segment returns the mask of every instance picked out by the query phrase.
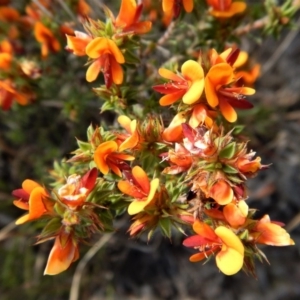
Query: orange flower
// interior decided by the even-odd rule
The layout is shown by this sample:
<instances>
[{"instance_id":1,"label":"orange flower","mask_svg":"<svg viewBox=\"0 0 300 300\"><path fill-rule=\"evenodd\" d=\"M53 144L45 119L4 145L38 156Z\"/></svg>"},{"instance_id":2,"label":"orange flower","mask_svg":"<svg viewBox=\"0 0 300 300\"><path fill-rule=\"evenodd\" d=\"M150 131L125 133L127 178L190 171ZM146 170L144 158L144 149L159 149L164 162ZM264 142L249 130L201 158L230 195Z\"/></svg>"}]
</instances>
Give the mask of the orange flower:
<instances>
[{"instance_id":1,"label":"orange flower","mask_svg":"<svg viewBox=\"0 0 300 300\"><path fill-rule=\"evenodd\" d=\"M72 208L76 208L81 205L85 202L87 197L96 184L97 174L97 169L93 168L86 173L83 177L78 176L77 174L73 174L67 178L67 183L58 190L58 194L61 201L67 205Z\"/></svg>"},{"instance_id":2,"label":"orange flower","mask_svg":"<svg viewBox=\"0 0 300 300\"><path fill-rule=\"evenodd\" d=\"M237 115L233 107L242 108L252 108L252 104L244 100L243 99L244 95L251 95L255 93L255 89L244 87L227 87L231 84L235 82L235 78L232 66L227 63L217 63L211 67L205 79L205 92L208 104L214 109L218 105L221 112L227 121L231 122L235 122L237 119Z\"/></svg>"},{"instance_id":3,"label":"orange flower","mask_svg":"<svg viewBox=\"0 0 300 300\"><path fill-rule=\"evenodd\" d=\"M118 152L118 144L114 141L107 141L102 143L97 147L97 148L94 154L94 160L100 172L106 175L109 171L110 169L117 175L121 177L122 175L121 170L128 170L130 167L123 161L131 161L135 159L133 156Z\"/></svg>"},{"instance_id":4,"label":"orange flower","mask_svg":"<svg viewBox=\"0 0 300 300\"><path fill-rule=\"evenodd\" d=\"M141 4L137 5L135 0L122 0L120 10L118 15L114 22L114 24L117 28L121 28L123 33L127 32L130 33L143 34L148 32L151 30L152 24L150 21L138 21L142 12L143 4Z\"/></svg>"},{"instance_id":5,"label":"orange flower","mask_svg":"<svg viewBox=\"0 0 300 300\"><path fill-rule=\"evenodd\" d=\"M154 197L159 184L159 180L157 177L150 182L144 170L140 166L135 166L132 170L132 174L125 173L129 180L123 181L118 181L118 187L120 191L127 195L131 196L136 199L129 205L128 210L129 215L133 215L143 211L146 206L150 204Z\"/></svg>"},{"instance_id":6,"label":"orange flower","mask_svg":"<svg viewBox=\"0 0 300 300\"><path fill-rule=\"evenodd\" d=\"M211 6L210 14L217 18L229 18L237 14L244 12L247 6L246 3L239 1L232 2L232 0L207 0L208 5Z\"/></svg>"},{"instance_id":7,"label":"orange flower","mask_svg":"<svg viewBox=\"0 0 300 300\"><path fill-rule=\"evenodd\" d=\"M182 124L186 121L185 114L183 113L177 113L169 125L163 132L163 139L168 142L178 142L182 141L183 137Z\"/></svg>"},{"instance_id":8,"label":"orange flower","mask_svg":"<svg viewBox=\"0 0 300 300\"><path fill-rule=\"evenodd\" d=\"M18 189L13 191L13 195L19 198L12 203L20 209L28 210L29 213L19 218L16 222L17 225L22 224L28 221L34 220L39 218L46 214L52 213L54 203L48 198L48 194L44 188L37 183L31 180L27 180L23 181L22 185L22 189Z\"/></svg>"},{"instance_id":9,"label":"orange flower","mask_svg":"<svg viewBox=\"0 0 300 300\"><path fill-rule=\"evenodd\" d=\"M216 112L210 110L209 111L207 106L203 104L197 104L192 107L192 112L191 116L189 120L189 125L194 128L198 127L200 125L205 124L207 128L210 128L214 126L214 120L217 116Z\"/></svg>"},{"instance_id":10,"label":"orange flower","mask_svg":"<svg viewBox=\"0 0 300 300\"><path fill-rule=\"evenodd\" d=\"M61 231L59 235L55 239L54 246L53 246L49 255L46 267L43 275L55 275L60 273L68 269L72 262L76 261L79 257L79 253L77 241L74 239L73 234L71 234L66 231Z\"/></svg>"},{"instance_id":11,"label":"orange flower","mask_svg":"<svg viewBox=\"0 0 300 300\"><path fill-rule=\"evenodd\" d=\"M209 189L210 197L214 199L218 204L223 205L229 204L233 199L234 195L233 190L229 184L224 180L222 179L220 179Z\"/></svg>"},{"instance_id":12,"label":"orange flower","mask_svg":"<svg viewBox=\"0 0 300 300\"><path fill-rule=\"evenodd\" d=\"M181 11L181 7L183 6L184 10L189 13L193 10L194 4L193 0L163 0L162 2L162 6L163 10L166 14L167 15L173 15L175 19L176 18L178 17Z\"/></svg>"},{"instance_id":13,"label":"orange flower","mask_svg":"<svg viewBox=\"0 0 300 300\"><path fill-rule=\"evenodd\" d=\"M139 134L137 130L137 121L135 120L130 120L127 116L123 115L118 117L118 121L123 128L125 128L128 133L129 134L119 134L117 135L117 139L121 141L121 144L119 146L119 151L123 151L127 149L131 149L137 146L139 142L140 139Z\"/></svg>"},{"instance_id":14,"label":"orange flower","mask_svg":"<svg viewBox=\"0 0 300 300\"><path fill-rule=\"evenodd\" d=\"M120 65L124 63L125 59L121 51L113 40L103 37L97 37L88 44L86 48L86 53L93 61L89 67L86 74L86 79L89 83L97 79L98 74L102 71L104 75L105 83L108 89L114 81L115 84L121 84L123 81L123 71Z\"/></svg>"},{"instance_id":15,"label":"orange flower","mask_svg":"<svg viewBox=\"0 0 300 300\"><path fill-rule=\"evenodd\" d=\"M241 173L245 174L249 174L249 173L253 174L255 173L263 167L267 167L266 166L262 166L260 162L261 160L260 156L253 160L252 159L255 154L253 151L243 156L238 157L237 161L236 162L236 166Z\"/></svg>"},{"instance_id":16,"label":"orange flower","mask_svg":"<svg viewBox=\"0 0 300 300\"><path fill-rule=\"evenodd\" d=\"M0 81L0 107L4 110L9 110L11 106L14 99L17 102L21 105L27 105L30 100L30 95L25 93L19 92L13 87L13 83L8 80L4 80L6 81Z\"/></svg>"},{"instance_id":17,"label":"orange flower","mask_svg":"<svg viewBox=\"0 0 300 300\"><path fill-rule=\"evenodd\" d=\"M166 95L160 99L160 105L165 106L170 105L182 98L182 101L186 104L192 104L199 100L202 94L204 86L204 74L203 69L199 63L192 60L188 60L182 65L181 70L182 76L176 74L169 70L162 68L158 71L161 76L171 81L171 82L159 85L154 86L153 89L158 92Z\"/></svg>"},{"instance_id":18,"label":"orange flower","mask_svg":"<svg viewBox=\"0 0 300 300\"><path fill-rule=\"evenodd\" d=\"M86 46L92 41L92 37L88 35L85 33L78 31L74 31L75 35L76 36L68 35L66 33L67 43L66 50L70 51L71 52L75 55L80 56L85 56L86 54Z\"/></svg>"},{"instance_id":19,"label":"orange flower","mask_svg":"<svg viewBox=\"0 0 300 300\"><path fill-rule=\"evenodd\" d=\"M224 216L226 220L232 227L236 228L244 224L246 220L248 213L248 206L245 201L241 200L237 204L231 203L228 204L224 207L223 212Z\"/></svg>"},{"instance_id":20,"label":"orange flower","mask_svg":"<svg viewBox=\"0 0 300 300\"><path fill-rule=\"evenodd\" d=\"M190 259L191 262L195 262L203 260L205 258L207 258L214 253L218 252L216 255L216 261L217 265L221 272L227 275L231 275L235 274L240 271L243 265L244 257L244 247L240 239L236 236L234 232L224 226L220 226L213 230L210 226L203 222L197 220L193 226L193 230L198 234L187 238L184 240L183 245L187 247L192 247L199 250L201 252L191 256Z\"/></svg>"},{"instance_id":21,"label":"orange flower","mask_svg":"<svg viewBox=\"0 0 300 300\"><path fill-rule=\"evenodd\" d=\"M61 47L58 41L54 36L51 30L47 27L41 22L40 23L39 21L35 23L34 32L35 37L37 41L41 44L41 53L43 58L46 58L50 52L48 51L57 52L61 49Z\"/></svg>"},{"instance_id":22,"label":"orange flower","mask_svg":"<svg viewBox=\"0 0 300 300\"><path fill-rule=\"evenodd\" d=\"M165 160L169 161L171 164L171 166L164 169L163 173L170 174L176 174L187 171L192 165L193 161L191 154L186 148L181 145L176 143L175 146L175 150L169 150L169 151L164 159Z\"/></svg>"},{"instance_id":23,"label":"orange flower","mask_svg":"<svg viewBox=\"0 0 300 300\"><path fill-rule=\"evenodd\" d=\"M284 246L293 245L295 244L293 240L291 239L289 234L279 225L275 223L272 223L269 216L265 215L262 219L258 221L251 234L251 235L255 240L258 243L274 246Z\"/></svg>"}]
</instances>

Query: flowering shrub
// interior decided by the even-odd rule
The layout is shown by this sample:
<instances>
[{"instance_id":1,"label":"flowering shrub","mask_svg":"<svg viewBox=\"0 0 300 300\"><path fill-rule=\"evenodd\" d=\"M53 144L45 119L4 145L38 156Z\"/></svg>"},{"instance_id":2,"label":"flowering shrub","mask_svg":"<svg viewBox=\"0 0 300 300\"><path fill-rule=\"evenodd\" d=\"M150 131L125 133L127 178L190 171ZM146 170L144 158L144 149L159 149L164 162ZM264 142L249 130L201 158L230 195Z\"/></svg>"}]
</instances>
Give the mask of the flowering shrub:
<instances>
[{"instance_id":1,"label":"flowering shrub","mask_svg":"<svg viewBox=\"0 0 300 300\"><path fill-rule=\"evenodd\" d=\"M163 0L159 5L154 1L121 0L119 13L115 16L108 7L104 6L105 19L92 16L92 9L85 0L73 1L68 8L82 24L83 31L76 30L79 25L53 22L55 7L48 1L34 1L26 7L24 16L7 3L0 7L0 20L4 23L0 48L0 106L5 111L16 105L36 105L32 102L36 97L33 82L42 75L35 61L20 56L17 49L22 42L20 27L24 26L32 31L40 50L40 59L45 60L65 50L71 56L83 56L86 60L86 84L92 83L94 92L102 103L101 112L109 110L116 114L119 125L109 126L102 124L87 127L87 140L77 140L78 148L73 151L67 162L57 163L51 173L53 180L52 189L28 179L23 182L22 188L14 191L14 205L28 212L16 221L18 225L30 221L43 220L45 225L38 237L38 243L54 240L44 274L54 275L64 271L80 257L80 244L89 240L93 234L113 231L113 222L118 215L128 214L132 218L127 233L133 238L147 232L149 241L155 230L160 230L162 235L171 239L175 229L184 236L183 245L194 249L195 253L190 258L191 263L215 257L216 265L223 274L232 275L242 270L255 275L255 258L268 261L258 245L288 246L295 244L279 222L271 221L267 214L260 219L255 218L255 209L248 207L246 181L267 168L241 135L237 124L239 109L252 109L251 96L255 93L254 84L259 74L259 65L247 66L248 54L240 50L238 44L240 35L248 33L252 28L264 30L266 34L279 33L282 28L290 25L297 8L290 0L280 7L270 1L266 2L266 12L278 9L277 24L270 14L258 24L251 14L251 8L245 1ZM182 44L176 44L176 32L187 35Z\"/></svg>"}]
</instances>

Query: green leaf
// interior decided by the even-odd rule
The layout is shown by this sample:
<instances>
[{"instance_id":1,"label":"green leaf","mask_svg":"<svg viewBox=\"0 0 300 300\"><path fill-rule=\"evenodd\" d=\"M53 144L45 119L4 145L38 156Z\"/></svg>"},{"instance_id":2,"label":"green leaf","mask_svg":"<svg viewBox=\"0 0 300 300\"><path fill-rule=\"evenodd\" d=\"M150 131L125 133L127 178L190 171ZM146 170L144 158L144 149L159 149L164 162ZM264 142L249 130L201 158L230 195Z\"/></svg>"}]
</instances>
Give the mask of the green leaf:
<instances>
[{"instance_id":1,"label":"green leaf","mask_svg":"<svg viewBox=\"0 0 300 300\"><path fill-rule=\"evenodd\" d=\"M222 170L226 173L233 174L237 174L238 172L238 170L233 167L229 165L223 165Z\"/></svg>"},{"instance_id":2,"label":"green leaf","mask_svg":"<svg viewBox=\"0 0 300 300\"><path fill-rule=\"evenodd\" d=\"M235 142L231 142L233 143L230 143L220 151L219 156L222 159L230 159L234 156L236 147L236 143Z\"/></svg>"},{"instance_id":3,"label":"green leaf","mask_svg":"<svg viewBox=\"0 0 300 300\"><path fill-rule=\"evenodd\" d=\"M57 217L56 217L52 219L46 224L46 225L43 230L40 236L42 238L44 238L53 235L53 236L57 233L60 228L62 224L61 223L61 218Z\"/></svg>"},{"instance_id":4,"label":"green leaf","mask_svg":"<svg viewBox=\"0 0 300 300\"><path fill-rule=\"evenodd\" d=\"M163 234L164 235L169 238L171 238L171 226L172 228L171 220L168 218L163 218L159 220L159 224L158 224Z\"/></svg>"},{"instance_id":5,"label":"green leaf","mask_svg":"<svg viewBox=\"0 0 300 300\"><path fill-rule=\"evenodd\" d=\"M81 141L77 139L77 143L79 147L82 151L86 151L91 150L91 145L90 143Z\"/></svg>"}]
</instances>

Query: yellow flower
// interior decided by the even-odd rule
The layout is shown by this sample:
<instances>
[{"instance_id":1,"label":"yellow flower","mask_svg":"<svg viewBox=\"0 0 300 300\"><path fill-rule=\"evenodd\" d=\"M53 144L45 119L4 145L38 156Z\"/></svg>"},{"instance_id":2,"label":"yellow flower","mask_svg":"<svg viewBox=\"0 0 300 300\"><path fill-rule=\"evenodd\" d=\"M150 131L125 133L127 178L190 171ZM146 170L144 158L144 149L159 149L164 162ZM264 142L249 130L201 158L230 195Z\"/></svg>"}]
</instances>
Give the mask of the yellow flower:
<instances>
[{"instance_id":1,"label":"yellow flower","mask_svg":"<svg viewBox=\"0 0 300 300\"><path fill-rule=\"evenodd\" d=\"M159 75L171 81L164 84L153 86L154 90L166 95L160 99L160 105L167 106L172 104L182 98L182 101L186 104L192 104L199 100L202 94L204 87L204 74L203 69L199 63L192 60L188 60L182 65L181 70L182 75L178 75L169 70L162 68L159 69Z\"/></svg>"},{"instance_id":2,"label":"yellow flower","mask_svg":"<svg viewBox=\"0 0 300 300\"><path fill-rule=\"evenodd\" d=\"M87 71L86 76L86 80L89 82L95 81L97 77L102 70L104 77L105 83L108 89L112 83L119 84L123 83L123 71L120 65L124 63L125 59L121 51L113 40L103 37L97 37L90 42L86 47L86 54L93 60Z\"/></svg>"},{"instance_id":3,"label":"yellow flower","mask_svg":"<svg viewBox=\"0 0 300 300\"><path fill-rule=\"evenodd\" d=\"M228 228L223 226L219 226L214 230L207 224L198 220L197 219L193 225L193 230L198 234L187 238L184 240L183 245L187 247L192 247L199 250L199 253L195 254L190 257L190 262L195 262L203 260L204 258L208 258L212 254L216 253L216 263L221 272L227 275L231 275L235 274L240 271L243 265L244 259L244 247L241 241L235 234L235 233Z\"/></svg>"}]
</instances>

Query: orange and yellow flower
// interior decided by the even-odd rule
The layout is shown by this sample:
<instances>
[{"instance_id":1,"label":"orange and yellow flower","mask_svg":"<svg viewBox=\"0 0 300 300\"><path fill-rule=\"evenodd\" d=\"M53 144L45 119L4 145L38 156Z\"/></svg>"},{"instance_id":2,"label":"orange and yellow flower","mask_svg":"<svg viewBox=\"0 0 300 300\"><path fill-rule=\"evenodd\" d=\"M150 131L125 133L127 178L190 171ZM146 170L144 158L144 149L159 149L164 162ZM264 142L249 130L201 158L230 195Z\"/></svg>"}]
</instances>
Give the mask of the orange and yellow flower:
<instances>
[{"instance_id":1,"label":"orange and yellow flower","mask_svg":"<svg viewBox=\"0 0 300 300\"><path fill-rule=\"evenodd\" d=\"M62 229L58 236L56 236L54 244L49 255L46 267L44 271L44 275L55 275L60 273L68 269L72 262L76 261L79 257L79 253L78 244L72 233L68 233L66 230Z\"/></svg>"},{"instance_id":2,"label":"orange and yellow flower","mask_svg":"<svg viewBox=\"0 0 300 300\"><path fill-rule=\"evenodd\" d=\"M195 254L190 257L190 262L195 262L203 260L204 258L208 258L212 254L216 253L216 263L221 272L227 275L233 275L240 271L243 266L244 258L244 247L241 241L235 234L235 233L228 228L223 226L219 226L214 230L207 224L198 220L197 219L193 226L193 230L198 234L187 238L184 240L183 245L187 247L192 247L199 250L200 253Z\"/></svg>"},{"instance_id":3,"label":"orange and yellow flower","mask_svg":"<svg viewBox=\"0 0 300 300\"><path fill-rule=\"evenodd\" d=\"M110 170L121 178L122 174L121 170L126 170L130 169L129 165L124 161L131 161L135 159L135 157L127 154L121 153L119 150L118 144L114 141L107 141L100 144L95 151L94 156L94 160L100 172L106 175Z\"/></svg>"},{"instance_id":4,"label":"orange and yellow flower","mask_svg":"<svg viewBox=\"0 0 300 300\"><path fill-rule=\"evenodd\" d=\"M61 201L67 205L72 208L76 208L82 205L86 200L91 191L94 187L96 183L97 175L97 170L98 169L94 168L90 170L82 177L76 174L72 174L72 175L68 177L66 184L61 187L58 191L58 195Z\"/></svg>"},{"instance_id":5,"label":"orange and yellow flower","mask_svg":"<svg viewBox=\"0 0 300 300\"><path fill-rule=\"evenodd\" d=\"M131 149L135 148L138 144L140 140L140 137L137 128L137 121L135 120L129 120L131 119L124 115L122 115L118 117L118 121L123 128L127 131L127 134L117 134L117 138L120 143L119 147L119 151L123 151L127 149Z\"/></svg>"},{"instance_id":6,"label":"orange and yellow flower","mask_svg":"<svg viewBox=\"0 0 300 300\"><path fill-rule=\"evenodd\" d=\"M60 51L61 47L59 42L55 37L52 31L41 22L39 21L35 23L34 30L34 34L36 39L41 45L41 53L43 58L47 57L50 51L52 52L56 52Z\"/></svg>"},{"instance_id":7,"label":"orange and yellow flower","mask_svg":"<svg viewBox=\"0 0 300 300\"><path fill-rule=\"evenodd\" d=\"M251 234L252 237L254 238L255 242L268 245L275 246L286 246L293 245L295 244L293 240L291 239L289 234L278 224L271 222L270 218L268 215L264 215L262 219L258 221Z\"/></svg>"},{"instance_id":8,"label":"orange and yellow flower","mask_svg":"<svg viewBox=\"0 0 300 300\"><path fill-rule=\"evenodd\" d=\"M182 141L183 137L183 135L182 124L186 122L185 114L182 112L175 115L175 116L169 125L163 132L162 136L165 141L170 142L178 142Z\"/></svg>"},{"instance_id":9,"label":"orange and yellow flower","mask_svg":"<svg viewBox=\"0 0 300 300\"><path fill-rule=\"evenodd\" d=\"M142 34L146 33L150 31L152 26L152 22L148 21L139 21L140 16L142 12L143 5L142 3L138 5L137 4L135 0L122 0L120 10L118 15L114 21L114 23L115 27L120 28L122 29L122 33L129 33Z\"/></svg>"},{"instance_id":10,"label":"orange and yellow flower","mask_svg":"<svg viewBox=\"0 0 300 300\"><path fill-rule=\"evenodd\" d=\"M93 60L87 71L86 76L86 80L89 82L95 81L101 71L102 73L103 71L105 83L108 89L112 83L119 84L123 83L123 71L120 65L121 64L125 63L125 59L121 51L113 40L103 37L97 37L90 42L86 47L86 54Z\"/></svg>"},{"instance_id":11,"label":"orange and yellow flower","mask_svg":"<svg viewBox=\"0 0 300 300\"><path fill-rule=\"evenodd\" d=\"M158 92L166 95L160 99L160 105L165 106L171 105L177 101L182 98L183 103L188 104L192 104L199 100L202 94L204 87L204 74L203 69L199 63L192 60L188 60L182 65L181 70L182 75L173 73L173 72L167 69L161 68L159 70L159 75L171 81L164 84L153 86L153 89Z\"/></svg>"},{"instance_id":12,"label":"orange and yellow flower","mask_svg":"<svg viewBox=\"0 0 300 300\"><path fill-rule=\"evenodd\" d=\"M231 227L236 228L243 225L246 221L248 213L248 206L244 200L240 200L237 204L233 203L230 203L226 205L223 209L223 213L226 220L230 225Z\"/></svg>"},{"instance_id":13,"label":"orange and yellow flower","mask_svg":"<svg viewBox=\"0 0 300 300\"><path fill-rule=\"evenodd\" d=\"M132 174L126 173L128 180L123 180L118 182L118 187L120 191L127 195L131 196L136 199L129 204L128 211L129 215L134 215L143 211L145 207L149 205L155 197L156 191L159 185L159 180L157 177L150 182L147 175L143 169L139 166L135 166L132 170Z\"/></svg>"},{"instance_id":14,"label":"orange and yellow flower","mask_svg":"<svg viewBox=\"0 0 300 300\"><path fill-rule=\"evenodd\" d=\"M236 87L234 86L230 87L235 81L235 76L233 67L229 64L225 62L221 62L223 63L218 63L212 66L208 72L205 78L205 92L207 101L209 105L213 108L219 106L220 111L227 121L231 122L235 122L237 119L237 114L233 107L245 109L248 108L252 108L252 104L244 100L244 95L251 95L255 93L255 89L244 87Z\"/></svg>"},{"instance_id":15,"label":"orange and yellow flower","mask_svg":"<svg viewBox=\"0 0 300 300\"><path fill-rule=\"evenodd\" d=\"M207 0L207 4L211 7L210 11L209 11L211 15L217 18L230 18L235 15L244 12L247 6L245 2L240 1L224 0Z\"/></svg>"},{"instance_id":16,"label":"orange and yellow flower","mask_svg":"<svg viewBox=\"0 0 300 300\"><path fill-rule=\"evenodd\" d=\"M224 205L228 204L233 201L234 193L232 187L230 186L228 182L223 179L219 179L209 190L209 196L215 200L219 205Z\"/></svg>"},{"instance_id":17,"label":"orange and yellow flower","mask_svg":"<svg viewBox=\"0 0 300 300\"><path fill-rule=\"evenodd\" d=\"M21 209L30 211L29 213L19 218L16 222L17 225L25 223L25 222L38 219L44 215L53 213L53 209L54 203L48 198L49 196L46 190L41 186L37 183L28 179L22 182L22 189L14 190L12 194L19 199L13 202L14 205Z\"/></svg>"}]
</instances>

